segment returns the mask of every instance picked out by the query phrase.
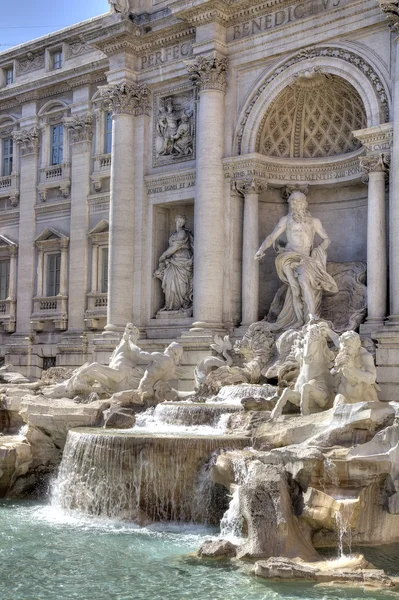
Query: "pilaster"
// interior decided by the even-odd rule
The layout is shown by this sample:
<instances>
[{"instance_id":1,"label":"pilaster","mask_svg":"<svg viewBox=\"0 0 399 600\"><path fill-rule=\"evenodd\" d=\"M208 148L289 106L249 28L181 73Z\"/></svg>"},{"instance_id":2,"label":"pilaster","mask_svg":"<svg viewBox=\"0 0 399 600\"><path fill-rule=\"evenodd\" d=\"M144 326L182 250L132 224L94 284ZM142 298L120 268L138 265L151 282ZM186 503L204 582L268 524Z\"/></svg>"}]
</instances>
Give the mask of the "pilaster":
<instances>
[{"instance_id":1,"label":"pilaster","mask_svg":"<svg viewBox=\"0 0 399 600\"><path fill-rule=\"evenodd\" d=\"M20 211L19 234L19 260L17 280L18 297L17 302L17 334L30 335L30 317L32 310L32 299L34 295L34 268L35 254L34 250L35 228L35 215L34 208L36 200L36 195L34 191L37 187L38 179L38 168L40 131L36 124L23 127L13 135L20 152Z\"/></svg>"}]
</instances>

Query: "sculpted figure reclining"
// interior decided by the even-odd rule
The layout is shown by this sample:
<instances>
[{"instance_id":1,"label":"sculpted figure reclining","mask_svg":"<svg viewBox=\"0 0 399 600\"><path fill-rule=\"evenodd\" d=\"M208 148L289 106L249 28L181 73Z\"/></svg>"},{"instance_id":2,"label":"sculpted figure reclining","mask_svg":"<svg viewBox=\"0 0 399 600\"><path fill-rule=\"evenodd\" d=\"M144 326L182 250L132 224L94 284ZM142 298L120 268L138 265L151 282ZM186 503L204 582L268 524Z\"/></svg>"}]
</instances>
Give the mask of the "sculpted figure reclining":
<instances>
[{"instance_id":1,"label":"sculpted figure reclining","mask_svg":"<svg viewBox=\"0 0 399 600\"><path fill-rule=\"evenodd\" d=\"M143 351L136 343L139 336L139 330L130 322L126 327L120 342L112 354L108 366L97 363L86 364L76 370L69 379L48 390L45 394L56 398L65 397L73 398L77 395L86 396L94 391L98 391L98 386L94 387L94 383L100 383L103 392L114 393L129 390L137 390L142 395L153 396L157 388L176 378L176 368L180 361L184 350L181 345L174 342L165 349L164 353Z\"/></svg>"}]
</instances>

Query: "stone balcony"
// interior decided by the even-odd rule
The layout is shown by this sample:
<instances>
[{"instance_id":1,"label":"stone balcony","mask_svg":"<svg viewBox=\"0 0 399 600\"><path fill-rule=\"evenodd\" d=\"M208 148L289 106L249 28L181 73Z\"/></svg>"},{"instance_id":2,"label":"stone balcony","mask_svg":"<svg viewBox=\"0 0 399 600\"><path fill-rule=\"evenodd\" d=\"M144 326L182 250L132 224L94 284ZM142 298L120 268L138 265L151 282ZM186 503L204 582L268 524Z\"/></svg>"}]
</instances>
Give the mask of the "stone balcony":
<instances>
[{"instance_id":1,"label":"stone balcony","mask_svg":"<svg viewBox=\"0 0 399 600\"><path fill-rule=\"evenodd\" d=\"M65 199L69 196L71 184L70 173L70 163L66 163L64 164L54 165L41 168L38 189L39 195L42 202L47 201L48 191L51 189L59 189L61 194Z\"/></svg>"},{"instance_id":2,"label":"stone balcony","mask_svg":"<svg viewBox=\"0 0 399 600\"><path fill-rule=\"evenodd\" d=\"M12 333L15 332L16 326L16 300L7 299L0 301L0 324L4 332Z\"/></svg>"},{"instance_id":3,"label":"stone balcony","mask_svg":"<svg viewBox=\"0 0 399 600\"><path fill-rule=\"evenodd\" d=\"M19 202L19 175L14 173L8 176L4 176L0 177L0 198L8 198L10 202L11 206L16 207Z\"/></svg>"},{"instance_id":4,"label":"stone balcony","mask_svg":"<svg viewBox=\"0 0 399 600\"><path fill-rule=\"evenodd\" d=\"M68 301L68 296L60 296L46 297L35 297L33 300L33 312L30 320L32 330L39 332L43 331L46 323L53 323L55 328L55 329L63 331L67 329L68 317L67 311Z\"/></svg>"},{"instance_id":5,"label":"stone balcony","mask_svg":"<svg viewBox=\"0 0 399 600\"><path fill-rule=\"evenodd\" d=\"M88 308L85 314L85 318L86 328L92 330L102 329L105 324L107 313L108 297L107 293L92 292L87 295L88 301Z\"/></svg>"},{"instance_id":6,"label":"stone balcony","mask_svg":"<svg viewBox=\"0 0 399 600\"><path fill-rule=\"evenodd\" d=\"M103 183L103 179L110 178L111 166L111 154L103 154L94 157L94 167L93 172L91 176L92 184L96 192L101 191Z\"/></svg>"}]
</instances>

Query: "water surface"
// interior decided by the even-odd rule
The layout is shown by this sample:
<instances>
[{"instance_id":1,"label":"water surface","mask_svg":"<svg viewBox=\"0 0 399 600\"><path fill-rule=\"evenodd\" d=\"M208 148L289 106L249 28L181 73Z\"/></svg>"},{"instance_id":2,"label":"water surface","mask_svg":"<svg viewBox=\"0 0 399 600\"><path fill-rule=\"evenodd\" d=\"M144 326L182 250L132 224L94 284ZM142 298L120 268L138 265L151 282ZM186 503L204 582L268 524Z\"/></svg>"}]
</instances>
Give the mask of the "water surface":
<instances>
[{"instance_id":1,"label":"water surface","mask_svg":"<svg viewBox=\"0 0 399 600\"><path fill-rule=\"evenodd\" d=\"M196 561L186 556L197 549L203 540L216 532L212 530L190 526L181 527L172 525L141 529L133 525L66 515L51 506L35 503L2 501L0 505L0 600L257 600L358 600L362 599L377 600L399 599L398 595L391 592L382 593L312 587L304 584L272 584L245 574L228 564Z\"/></svg>"}]
</instances>

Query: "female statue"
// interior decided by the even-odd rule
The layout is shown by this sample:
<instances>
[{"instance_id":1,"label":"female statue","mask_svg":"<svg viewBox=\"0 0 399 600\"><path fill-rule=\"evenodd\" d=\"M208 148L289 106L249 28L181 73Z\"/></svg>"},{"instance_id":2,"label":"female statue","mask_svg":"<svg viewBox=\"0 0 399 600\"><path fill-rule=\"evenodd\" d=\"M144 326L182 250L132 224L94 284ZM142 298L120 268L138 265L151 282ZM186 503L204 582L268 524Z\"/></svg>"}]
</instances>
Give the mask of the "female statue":
<instances>
[{"instance_id":1,"label":"female statue","mask_svg":"<svg viewBox=\"0 0 399 600\"><path fill-rule=\"evenodd\" d=\"M193 237L192 232L185 228L186 220L186 216L180 214L175 217L176 225L176 231L169 237L169 246L159 259L159 266L153 276L160 279L165 296L165 307L161 310L168 311L176 311L188 309L192 307L193 275Z\"/></svg>"}]
</instances>

